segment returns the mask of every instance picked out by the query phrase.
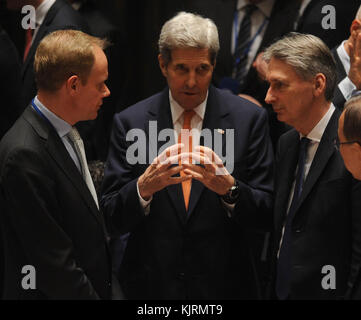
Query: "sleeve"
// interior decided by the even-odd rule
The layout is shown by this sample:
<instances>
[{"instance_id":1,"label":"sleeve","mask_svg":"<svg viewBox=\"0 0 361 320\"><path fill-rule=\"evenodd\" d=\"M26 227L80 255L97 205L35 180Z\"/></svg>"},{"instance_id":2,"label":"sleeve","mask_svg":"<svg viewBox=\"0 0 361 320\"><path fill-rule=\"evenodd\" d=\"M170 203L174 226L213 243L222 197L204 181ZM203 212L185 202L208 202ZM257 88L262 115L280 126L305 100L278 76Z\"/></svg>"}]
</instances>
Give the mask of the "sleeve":
<instances>
[{"instance_id":1,"label":"sleeve","mask_svg":"<svg viewBox=\"0 0 361 320\"><path fill-rule=\"evenodd\" d=\"M36 289L51 299L100 299L84 271L78 264L71 237L64 230L61 225L62 215L57 195L62 190L58 190L57 184L47 166L47 158L34 150L16 149L9 155L3 169L1 185L2 193L6 200L6 205L10 210L6 211L6 216L17 237L29 263L35 267L36 273Z\"/></svg>"},{"instance_id":2,"label":"sleeve","mask_svg":"<svg viewBox=\"0 0 361 320\"><path fill-rule=\"evenodd\" d=\"M233 217L241 220L242 224L246 223L259 229L269 230L272 225L273 194L274 164L274 159L272 145L269 135L268 122L267 113L262 109L251 125L251 131L248 140L248 146L246 154L246 168L244 177L236 177L240 187L240 195L233 212Z\"/></svg>"},{"instance_id":3,"label":"sleeve","mask_svg":"<svg viewBox=\"0 0 361 320\"><path fill-rule=\"evenodd\" d=\"M120 118L116 115L114 121L109 151L102 188L102 192L101 205L109 223L109 230L114 235L128 233L146 217L146 213L144 208L141 203L138 192L137 184L138 178L143 172L135 172L134 168L127 160L127 151L129 144L126 140L126 131Z\"/></svg>"},{"instance_id":4,"label":"sleeve","mask_svg":"<svg viewBox=\"0 0 361 320\"><path fill-rule=\"evenodd\" d=\"M356 89L356 87L351 80L347 77L345 77L338 85L338 87L342 94L345 100L348 101L351 97L353 93Z\"/></svg>"}]
</instances>

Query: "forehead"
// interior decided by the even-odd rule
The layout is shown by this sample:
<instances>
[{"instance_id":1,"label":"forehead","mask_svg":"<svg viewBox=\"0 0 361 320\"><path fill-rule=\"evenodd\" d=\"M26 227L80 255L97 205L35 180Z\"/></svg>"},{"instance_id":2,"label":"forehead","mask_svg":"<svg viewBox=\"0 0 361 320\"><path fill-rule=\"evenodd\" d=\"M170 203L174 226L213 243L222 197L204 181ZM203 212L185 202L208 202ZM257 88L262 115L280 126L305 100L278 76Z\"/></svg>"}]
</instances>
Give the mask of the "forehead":
<instances>
[{"instance_id":1,"label":"forehead","mask_svg":"<svg viewBox=\"0 0 361 320\"><path fill-rule=\"evenodd\" d=\"M209 49L189 48L176 48L171 51L171 63L176 65L177 64L186 64L190 65L195 64L209 64L211 63L210 58Z\"/></svg>"},{"instance_id":2,"label":"forehead","mask_svg":"<svg viewBox=\"0 0 361 320\"><path fill-rule=\"evenodd\" d=\"M281 60L276 58L272 58L269 63L268 66L268 81L289 81L306 82L305 80L298 75L293 67L285 62Z\"/></svg>"},{"instance_id":3,"label":"forehead","mask_svg":"<svg viewBox=\"0 0 361 320\"><path fill-rule=\"evenodd\" d=\"M94 59L95 57L94 63L92 68L91 73L103 73L108 71L108 64L106 56L101 48L97 46L95 46L93 47Z\"/></svg>"}]
</instances>

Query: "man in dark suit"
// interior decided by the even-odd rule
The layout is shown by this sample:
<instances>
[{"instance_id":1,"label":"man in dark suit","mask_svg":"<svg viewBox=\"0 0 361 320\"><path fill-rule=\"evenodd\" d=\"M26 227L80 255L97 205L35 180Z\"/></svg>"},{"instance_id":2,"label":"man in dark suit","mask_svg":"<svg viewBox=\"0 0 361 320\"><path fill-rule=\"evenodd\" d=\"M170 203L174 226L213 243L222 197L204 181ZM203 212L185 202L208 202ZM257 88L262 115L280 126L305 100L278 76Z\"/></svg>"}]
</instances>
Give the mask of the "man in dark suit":
<instances>
[{"instance_id":1,"label":"man in dark suit","mask_svg":"<svg viewBox=\"0 0 361 320\"><path fill-rule=\"evenodd\" d=\"M2 75L0 78L0 94L2 101L2 107L0 121L0 140L10 127L11 127L22 112L23 108L19 91L21 90L20 63L15 46L14 45L5 31L4 31L0 25L0 74ZM1 297L3 278L3 255L1 231L0 232L0 295Z\"/></svg>"},{"instance_id":2,"label":"man in dark suit","mask_svg":"<svg viewBox=\"0 0 361 320\"><path fill-rule=\"evenodd\" d=\"M265 111L246 100L214 87L210 84L219 46L217 28L211 20L189 13L181 12L163 26L159 40L159 66L168 83L169 88L129 108L115 116L110 149L104 178L102 204L107 215L111 216L114 229L123 234L128 233L128 240L119 275L127 297L131 299L225 299L256 298L259 294L244 232L249 227L269 228L272 199L272 180L273 152L268 134L267 115ZM187 161L189 154L202 165ZM218 160L225 155L225 164Z\"/></svg>"},{"instance_id":3,"label":"man in dark suit","mask_svg":"<svg viewBox=\"0 0 361 320\"><path fill-rule=\"evenodd\" d=\"M276 155L275 205L274 212L274 278L273 288L278 299L336 299L345 297L347 291L352 288L361 257L361 186L345 168L340 154L333 143L337 135L337 124L340 113L331 103L332 96L336 82L335 63L330 51L320 39L314 36L292 33L269 47L265 53L265 58L268 63L268 79L270 86L265 100L272 105L279 119L295 128L281 136Z\"/></svg>"},{"instance_id":4,"label":"man in dark suit","mask_svg":"<svg viewBox=\"0 0 361 320\"><path fill-rule=\"evenodd\" d=\"M103 214L98 210L98 200L91 180L81 139L74 126L78 121L95 118L104 98L110 94L105 82L108 74L107 61L102 49L105 44L103 40L89 36L79 31L65 30L52 33L44 38L39 45L35 55L34 69L39 89L38 94L0 143L0 167L1 225L4 236L5 258L5 276L4 299L108 299L112 296L110 255L108 246Z\"/></svg>"},{"instance_id":5,"label":"man in dark suit","mask_svg":"<svg viewBox=\"0 0 361 320\"><path fill-rule=\"evenodd\" d=\"M299 5L298 1L280 0L216 0L212 1L200 0L185 1L185 6L189 11L201 14L212 19L218 27L221 49L217 58L217 64L213 76L215 85L222 88L235 88L234 93L246 94L258 100L268 112L270 135L274 150L280 136L290 128L286 125L278 121L272 107L264 102L268 86L264 77L259 77L254 64L258 57L265 48L278 38L293 30L293 23L296 17ZM244 35L244 25L245 13L249 4L257 7L250 13L251 25L250 49L247 54L247 64L242 89L232 78L235 62L234 54L239 30ZM249 236L251 247L262 282L266 282L269 274L269 234L254 230Z\"/></svg>"},{"instance_id":6,"label":"man in dark suit","mask_svg":"<svg viewBox=\"0 0 361 320\"><path fill-rule=\"evenodd\" d=\"M348 39L343 41L338 47L333 49L332 52L336 62L337 84L334 95L333 102L335 106L342 110L346 101L350 99L352 93L356 90L357 78L359 71L358 57L354 56L355 52L354 48L358 45L357 41L361 28L361 6L360 6L353 21L352 22L350 28L350 35Z\"/></svg>"}]
</instances>

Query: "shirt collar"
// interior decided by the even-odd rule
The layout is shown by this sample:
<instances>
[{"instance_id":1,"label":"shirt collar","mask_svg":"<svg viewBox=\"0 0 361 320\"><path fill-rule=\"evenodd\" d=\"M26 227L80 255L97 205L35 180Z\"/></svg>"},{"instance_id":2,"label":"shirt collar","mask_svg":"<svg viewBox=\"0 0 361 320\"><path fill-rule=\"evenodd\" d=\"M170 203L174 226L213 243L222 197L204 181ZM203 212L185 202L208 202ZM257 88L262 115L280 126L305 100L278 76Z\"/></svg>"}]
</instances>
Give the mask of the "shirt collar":
<instances>
[{"instance_id":1,"label":"shirt collar","mask_svg":"<svg viewBox=\"0 0 361 320\"><path fill-rule=\"evenodd\" d=\"M55 114L47 108L46 108L44 104L41 103L37 96L33 99L35 104L43 114L50 122L53 126L61 138L68 134L72 128L72 126L62 119Z\"/></svg>"},{"instance_id":2,"label":"shirt collar","mask_svg":"<svg viewBox=\"0 0 361 320\"><path fill-rule=\"evenodd\" d=\"M45 0L37 7L36 12L36 26L40 26L43 22L48 12L56 0Z\"/></svg>"},{"instance_id":3,"label":"shirt collar","mask_svg":"<svg viewBox=\"0 0 361 320\"><path fill-rule=\"evenodd\" d=\"M268 18L270 18L275 1L276 0L264 0L259 3L254 5ZM246 0L238 0L237 7L237 11L241 10L250 3Z\"/></svg>"},{"instance_id":4,"label":"shirt collar","mask_svg":"<svg viewBox=\"0 0 361 320\"><path fill-rule=\"evenodd\" d=\"M184 110L174 99L172 96L170 89L169 91L169 98L171 110L173 125L178 121L183 114ZM193 109L195 112L201 119L203 122L207 102L208 96L208 91L205 99L200 105Z\"/></svg>"},{"instance_id":5,"label":"shirt collar","mask_svg":"<svg viewBox=\"0 0 361 320\"><path fill-rule=\"evenodd\" d=\"M346 40L342 42L337 49L337 53L345 70L346 74L348 74L350 69L350 58L346 51L344 47Z\"/></svg>"},{"instance_id":6,"label":"shirt collar","mask_svg":"<svg viewBox=\"0 0 361 320\"><path fill-rule=\"evenodd\" d=\"M331 103L329 108L325 115L322 118L317 124L310 132L307 136L307 138L311 140L319 143L320 142L326 128L332 115L335 110L335 106ZM300 133L300 138L304 137Z\"/></svg>"}]
</instances>

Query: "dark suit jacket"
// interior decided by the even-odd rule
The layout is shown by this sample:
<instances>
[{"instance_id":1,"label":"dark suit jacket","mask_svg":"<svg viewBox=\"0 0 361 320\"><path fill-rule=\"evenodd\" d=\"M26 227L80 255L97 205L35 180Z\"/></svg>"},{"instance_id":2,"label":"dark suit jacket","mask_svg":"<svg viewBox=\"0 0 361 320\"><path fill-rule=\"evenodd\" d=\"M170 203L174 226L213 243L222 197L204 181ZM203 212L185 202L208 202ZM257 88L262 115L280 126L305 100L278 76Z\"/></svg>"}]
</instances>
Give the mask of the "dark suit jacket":
<instances>
[{"instance_id":1,"label":"dark suit jacket","mask_svg":"<svg viewBox=\"0 0 361 320\"><path fill-rule=\"evenodd\" d=\"M22 68L23 92L24 103L26 107L35 96L37 91L34 75L33 65L36 49L43 38L48 34L54 31L64 29L75 29L87 32L88 28L85 22L81 17L68 3L63 0L57 0L52 7L51 7L37 33Z\"/></svg>"},{"instance_id":2,"label":"dark suit jacket","mask_svg":"<svg viewBox=\"0 0 361 320\"><path fill-rule=\"evenodd\" d=\"M329 122L323 135L304 185L299 204L294 216L292 227L292 267L290 299L337 299L341 298L353 287L354 279L360 265L361 251L361 184L352 178L351 174L346 169L340 154L335 148L333 142L337 134L338 119L340 112L336 109ZM299 141L299 134L295 129L283 135L280 139L276 160L275 200L274 221L275 228L274 259L276 270L277 255L291 189L294 178L297 162L297 148ZM321 285L322 278L326 275L321 273L322 267L330 264L336 271L336 290L324 290Z\"/></svg>"},{"instance_id":3,"label":"dark suit jacket","mask_svg":"<svg viewBox=\"0 0 361 320\"><path fill-rule=\"evenodd\" d=\"M111 270L110 255L107 242L103 216L99 211L86 184L55 130L29 106L0 142L0 194L3 207L1 211L2 229L4 236L5 258L5 276L4 299L109 299L111 295ZM20 282L24 276L21 272L24 265L33 265L36 270L36 290L23 290Z\"/></svg>"},{"instance_id":4,"label":"dark suit jacket","mask_svg":"<svg viewBox=\"0 0 361 320\"><path fill-rule=\"evenodd\" d=\"M120 276L125 293L129 299L218 299L255 298L257 294L256 281L248 251L248 247L243 231L251 226L269 228L273 183L272 178L273 154L268 134L267 115L264 110L245 100L210 86L203 127L212 130L213 139L221 139L225 150L226 129L234 129L234 170L232 174L239 182L242 194L230 219L219 196L194 179L192 183L188 217L185 208L180 184L170 186L154 194L149 215L145 216L138 199L136 184L139 176L146 170L147 164L131 164L127 162L126 152L132 141L126 141L126 135L129 130L138 128L145 131L145 141L141 142L147 153L157 151L165 142L149 141L149 121L157 121L158 134L162 129L172 128L168 89L136 104L115 116L110 148L103 187L102 204L107 215L112 216L112 225L122 233L130 232L128 243L122 264ZM218 128L224 130L223 136Z\"/></svg>"},{"instance_id":5,"label":"dark suit jacket","mask_svg":"<svg viewBox=\"0 0 361 320\"><path fill-rule=\"evenodd\" d=\"M20 63L16 48L5 31L0 27L0 89L1 105L0 128L0 140L3 136L13 124L20 115L22 111L22 107L21 95L19 95L21 88ZM0 296L1 296L3 285L3 250L1 232L0 230Z\"/></svg>"},{"instance_id":6,"label":"dark suit jacket","mask_svg":"<svg viewBox=\"0 0 361 320\"><path fill-rule=\"evenodd\" d=\"M6 32L0 27L0 85L1 108L0 127L0 140L6 132L14 123L23 111L23 107L20 94L21 88L20 61L15 47Z\"/></svg>"},{"instance_id":7,"label":"dark suit jacket","mask_svg":"<svg viewBox=\"0 0 361 320\"><path fill-rule=\"evenodd\" d=\"M296 32L312 34L322 39L331 50L333 48L347 38L350 32L350 25L355 17L360 4L360 0L348 0L346 6L344 0L312 0L306 8L298 24ZM324 29L322 25L322 20L325 19L328 23L330 22L327 16L329 11L322 13L323 8L328 5L335 7L336 17L336 25L335 29Z\"/></svg>"},{"instance_id":8,"label":"dark suit jacket","mask_svg":"<svg viewBox=\"0 0 361 320\"><path fill-rule=\"evenodd\" d=\"M343 95L338 86L338 85L347 75L343 65L337 52L337 46L332 50L332 54L335 60L336 64L337 84L335 88L334 94L332 102L338 109L342 111L344 107L344 105L346 101Z\"/></svg>"}]
</instances>

